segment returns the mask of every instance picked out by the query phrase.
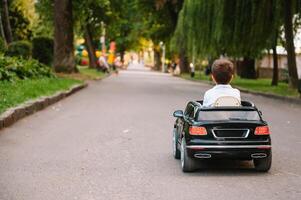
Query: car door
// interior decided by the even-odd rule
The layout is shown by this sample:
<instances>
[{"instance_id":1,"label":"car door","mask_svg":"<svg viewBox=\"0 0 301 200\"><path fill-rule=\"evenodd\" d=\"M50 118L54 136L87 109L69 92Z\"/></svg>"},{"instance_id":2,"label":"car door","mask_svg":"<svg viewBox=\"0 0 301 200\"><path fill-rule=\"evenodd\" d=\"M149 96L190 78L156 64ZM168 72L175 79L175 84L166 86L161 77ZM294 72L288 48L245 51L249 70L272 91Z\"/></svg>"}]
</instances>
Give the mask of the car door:
<instances>
[{"instance_id":1,"label":"car door","mask_svg":"<svg viewBox=\"0 0 301 200\"><path fill-rule=\"evenodd\" d=\"M184 117L182 121L183 121L180 132L182 135L181 139L185 134L185 131L186 133L189 129L189 125L190 127L191 122L194 118L195 112L195 106L191 103L189 103L186 108L184 113Z\"/></svg>"}]
</instances>

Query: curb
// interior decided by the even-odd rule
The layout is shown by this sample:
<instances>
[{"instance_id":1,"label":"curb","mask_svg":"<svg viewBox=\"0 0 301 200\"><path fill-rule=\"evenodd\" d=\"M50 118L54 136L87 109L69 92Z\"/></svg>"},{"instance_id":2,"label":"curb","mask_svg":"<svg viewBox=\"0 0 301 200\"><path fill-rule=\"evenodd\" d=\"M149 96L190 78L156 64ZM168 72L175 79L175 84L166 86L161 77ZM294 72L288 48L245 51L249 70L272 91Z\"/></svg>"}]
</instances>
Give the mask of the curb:
<instances>
[{"instance_id":1,"label":"curb","mask_svg":"<svg viewBox=\"0 0 301 200\"><path fill-rule=\"evenodd\" d=\"M269 98L271 98L288 102L288 103L292 103L296 104L301 105L301 98L287 97L269 93L257 92L248 90L235 85L233 86L241 91L241 92L249 94L257 95ZM193 80L184 78L180 76L175 76L182 79L191 81L196 82L197 82L210 85L214 85L214 84L208 81L198 80Z\"/></svg>"},{"instance_id":2,"label":"curb","mask_svg":"<svg viewBox=\"0 0 301 200\"><path fill-rule=\"evenodd\" d=\"M2 129L10 126L19 120L34 113L43 109L65 98L88 86L87 82L82 84L79 84L72 87L69 90L63 91L58 92L51 96L41 97L35 100L30 100L16 107L10 109L6 111L2 114L0 116L0 130Z\"/></svg>"}]
</instances>

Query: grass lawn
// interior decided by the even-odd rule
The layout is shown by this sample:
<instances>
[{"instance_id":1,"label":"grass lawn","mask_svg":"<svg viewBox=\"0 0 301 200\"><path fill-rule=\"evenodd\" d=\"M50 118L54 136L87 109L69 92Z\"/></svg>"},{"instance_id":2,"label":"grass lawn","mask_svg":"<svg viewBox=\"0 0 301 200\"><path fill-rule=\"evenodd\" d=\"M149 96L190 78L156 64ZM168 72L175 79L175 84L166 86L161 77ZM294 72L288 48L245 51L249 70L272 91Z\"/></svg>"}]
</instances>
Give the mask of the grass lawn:
<instances>
[{"instance_id":1,"label":"grass lawn","mask_svg":"<svg viewBox=\"0 0 301 200\"><path fill-rule=\"evenodd\" d=\"M231 84L231 85L236 86L240 88L250 90L248 91L260 92L279 95L283 96L298 97L299 97L298 91L289 87L287 83L279 82L278 86L271 86L271 79L258 79L254 80L250 79L243 79L239 77L235 77ZM188 73L181 75L181 77L189 80L200 81L208 81L209 83L210 79L209 76L205 76L202 72L197 71L194 78L191 78L189 73L188 75Z\"/></svg>"},{"instance_id":2,"label":"grass lawn","mask_svg":"<svg viewBox=\"0 0 301 200\"><path fill-rule=\"evenodd\" d=\"M101 79L105 77L106 75L106 74L102 72L95 69L92 69L87 67L79 66L78 69L79 67L79 72L83 75L88 77L90 79Z\"/></svg>"},{"instance_id":3,"label":"grass lawn","mask_svg":"<svg viewBox=\"0 0 301 200\"><path fill-rule=\"evenodd\" d=\"M43 96L51 95L58 91L65 90L76 84L81 83L81 81L71 79L61 78L42 78L44 79L26 80L21 80L14 82L0 82L0 114L9 108L16 106L29 100L37 98Z\"/></svg>"},{"instance_id":4,"label":"grass lawn","mask_svg":"<svg viewBox=\"0 0 301 200\"><path fill-rule=\"evenodd\" d=\"M102 72L95 69L92 69L85 66L78 66L79 72L79 73L66 74L62 73L56 73L57 76L63 78L67 78L79 80L83 81L88 80L96 80L101 79L107 76L107 74Z\"/></svg>"}]
</instances>

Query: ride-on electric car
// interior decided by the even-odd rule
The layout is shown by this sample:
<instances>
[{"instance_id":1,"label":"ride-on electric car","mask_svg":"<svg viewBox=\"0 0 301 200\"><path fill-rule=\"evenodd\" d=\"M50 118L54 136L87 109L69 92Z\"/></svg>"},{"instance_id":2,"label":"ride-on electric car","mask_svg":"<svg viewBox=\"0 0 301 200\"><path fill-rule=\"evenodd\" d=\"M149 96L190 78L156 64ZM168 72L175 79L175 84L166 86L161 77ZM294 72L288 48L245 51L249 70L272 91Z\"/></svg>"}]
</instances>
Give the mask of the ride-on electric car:
<instances>
[{"instance_id":1,"label":"ride-on electric car","mask_svg":"<svg viewBox=\"0 0 301 200\"><path fill-rule=\"evenodd\" d=\"M192 101L187 104L185 111L179 110L175 111L173 115L176 119L173 132L173 154L176 159L181 159L182 172L190 172L196 170L204 159L225 159L223 158L246 160L253 160L254 165L256 170L266 172L270 169L272 160L271 141L269 128L267 122L262 119L262 114L253 103L246 101L241 101L238 105L224 106L223 104L212 107L202 107L202 101Z\"/></svg>"}]
</instances>

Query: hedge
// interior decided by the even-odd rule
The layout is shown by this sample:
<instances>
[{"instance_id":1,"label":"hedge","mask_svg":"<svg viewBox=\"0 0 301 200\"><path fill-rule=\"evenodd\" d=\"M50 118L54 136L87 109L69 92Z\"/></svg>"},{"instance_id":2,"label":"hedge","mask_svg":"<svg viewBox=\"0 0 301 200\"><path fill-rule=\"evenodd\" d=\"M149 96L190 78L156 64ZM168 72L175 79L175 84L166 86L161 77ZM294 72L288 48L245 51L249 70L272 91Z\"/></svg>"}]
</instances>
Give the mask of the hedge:
<instances>
[{"instance_id":1,"label":"hedge","mask_svg":"<svg viewBox=\"0 0 301 200\"><path fill-rule=\"evenodd\" d=\"M33 38L32 43L33 48L32 51L32 57L42 63L47 65L51 65L53 61L53 54L54 44L53 39L46 37L35 37L37 38Z\"/></svg>"},{"instance_id":2,"label":"hedge","mask_svg":"<svg viewBox=\"0 0 301 200\"><path fill-rule=\"evenodd\" d=\"M6 52L5 55L12 57L20 57L25 59L29 59L31 57L32 51L32 46L30 42L28 41L16 41L9 44Z\"/></svg>"}]
</instances>

